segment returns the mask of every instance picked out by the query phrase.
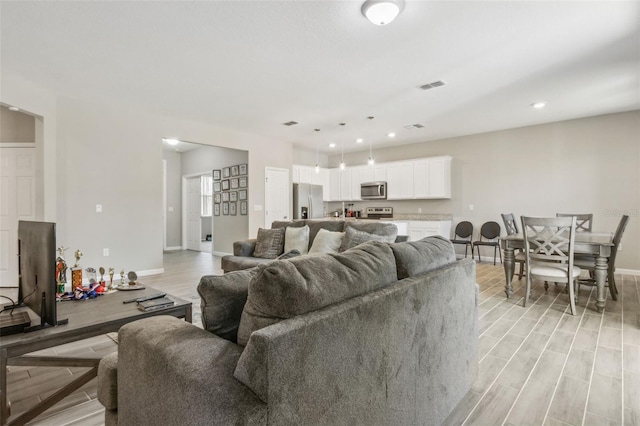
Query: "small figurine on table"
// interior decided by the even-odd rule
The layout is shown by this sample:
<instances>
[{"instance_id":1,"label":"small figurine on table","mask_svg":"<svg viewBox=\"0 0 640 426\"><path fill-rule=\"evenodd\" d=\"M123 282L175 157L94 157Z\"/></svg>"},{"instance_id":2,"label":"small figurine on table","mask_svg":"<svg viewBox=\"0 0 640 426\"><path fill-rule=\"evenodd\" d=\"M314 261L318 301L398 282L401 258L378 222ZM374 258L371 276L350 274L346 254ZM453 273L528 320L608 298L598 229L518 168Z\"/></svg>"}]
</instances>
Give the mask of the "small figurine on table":
<instances>
[{"instance_id":1,"label":"small figurine on table","mask_svg":"<svg viewBox=\"0 0 640 426\"><path fill-rule=\"evenodd\" d=\"M125 286L129 284L125 282L125 272L123 268L120 272L121 279L120 286Z\"/></svg>"},{"instance_id":2,"label":"small figurine on table","mask_svg":"<svg viewBox=\"0 0 640 426\"><path fill-rule=\"evenodd\" d=\"M110 283L108 288L110 291L115 289L114 288L113 284L114 268L110 266L109 271Z\"/></svg>"}]
</instances>

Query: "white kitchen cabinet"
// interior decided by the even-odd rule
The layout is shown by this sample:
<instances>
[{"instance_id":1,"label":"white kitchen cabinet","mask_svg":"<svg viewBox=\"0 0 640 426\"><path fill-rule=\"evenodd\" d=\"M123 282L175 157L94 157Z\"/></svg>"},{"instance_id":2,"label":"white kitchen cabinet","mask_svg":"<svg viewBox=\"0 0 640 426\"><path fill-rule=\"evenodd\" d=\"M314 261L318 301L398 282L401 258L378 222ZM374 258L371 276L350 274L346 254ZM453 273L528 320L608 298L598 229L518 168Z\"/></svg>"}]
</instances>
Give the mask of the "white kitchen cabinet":
<instances>
[{"instance_id":1,"label":"white kitchen cabinet","mask_svg":"<svg viewBox=\"0 0 640 426\"><path fill-rule=\"evenodd\" d=\"M331 201L341 201L341 181L342 173L339 168L329 169L329 193Z\"/></svg>"},{"instance_id":2,"label":"white kitchen cabinet","mask_svg":"<svg viewBox=\"0 0 640 426\"><path fill-rule=\"evenodd\" d=\"M450 169L451 157L436 157L420 159L414 161L414 198L418 199L441 198L451 198L451 171Z\"/></svg>"},{"instance_id":3,"label":"white kitchen cabinet","mask_svg":"<svg viewBox=\"0 0 640 426\"><path fill-rule=\"evenodd\" d=\"M312 184L319 185L323 185L323 201L331 201L330 194L329 169L324 168L320 168L318 173L315 172L315 166L313 169Z\"/></svg>"},{"instance_id":4,"label":"white kitchen cabinet","mask_svg":"<svg viewBox=\"0 0 640 426\"><path fill-rule=\"evenodd\" d=\"M421 199L429 198L430 194L429 189L429 181L430 159L421 159L414 161L414 172L413 176L414 184L414 198Z\"/></svg>"},{"instance_id":5,"label":"white kitchen cabinet","mask_svg":"<svg viewBox=\"0 0 640 426\"><path fill-rule=\"evenodd\" d=\"M350 172L350 196L352 201L361 201L360 195L360 191L361 183L366 181L367 166L358 166L349 168Z\"/></svg>"},{"instance_id":6,"label":"white kitchen cabinet","mask_svg":"<svg viewBox=\"0 0 640 426\"><path fill-rule=\"evenodd\" d=\"M410 220L408 226L408 234L410 238L410 241L417 241L426 237L438 235L448 239L450 239L451 221L422 221Z\"/></svg>"},{"instance_id":7,"label":"white kitchen cabinet","mask_svg":"<svg viewBox=\"0 0 640 426\"><path fill-rule=\"evenodd\" d=\"M323 201L331 201L330 192L329 169L325 168L320 168L318 173L315 169L315 166L297 165L292 165L292 183L305 183L323 186Z\"/></svg>"},{"instance_id":8,"label":"white kitchen cabinet","mask_svg":"<svg viewBox=\"0 0 640 426\"><path fill-rule=\"evenodd\" d=\"M292 183L300 183L300 167L302 166L294 165L292 167Z\"/></svg>"},{"instance_id":9,"label":"white kitchen cabinet","mask_svg":"<svg viewBox=\"0 0 640 426\"><path fill-rule=\"evenodd\" d=\"M340 186L341 190L340 195L340 201L348 201L352 200L351 175L351 168L346 168L343 170L338 169L341 173Z\"/></svg>"},{"instance_id":10,"label":"white kitchen cabinet","mask_svg":"<svg viewBox=\"0 0 640 426\"><path fill-rule=\"evenodd\" d=\"M386 167L383 163L382 165L366 166L362 166L362 182L368 182L385 181L387 180L386 175Z\"/></svg>"},{"instance_id":11,"label":"white kitchen cabinet","mask_svg":"<svg viewBox=\"0 0 640 426\"><path fill-rule=\"evenodd\" d=\"M308 166L300 166L299 169L299 175L300 183L304 183L311 184L313 183L313 176L315 173L314 167Z\"/></svg>"},{"instance_id":12,"label":"white kitchen cabinet","mask_svg":"<svg viewBox=\"0 0 640 426\"><path fill-rule=\"evenodd\" d=\"M387 185L387 199L391 200L408 199L414 199L414 183L413 172L414 166L413 161L408 161L404 162L386 163Z\"/></svg>"}]
</instances>

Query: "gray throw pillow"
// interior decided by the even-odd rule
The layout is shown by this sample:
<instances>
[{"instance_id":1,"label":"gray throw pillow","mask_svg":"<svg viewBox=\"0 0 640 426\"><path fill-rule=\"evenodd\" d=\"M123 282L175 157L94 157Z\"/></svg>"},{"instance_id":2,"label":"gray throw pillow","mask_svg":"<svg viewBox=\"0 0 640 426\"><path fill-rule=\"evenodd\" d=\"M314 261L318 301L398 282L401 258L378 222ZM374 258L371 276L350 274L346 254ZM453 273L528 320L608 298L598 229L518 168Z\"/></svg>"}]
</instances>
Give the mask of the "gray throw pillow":
<instances>
[{"instance_id":1,"label":"gray throw pillow","mask_svg":"<svg viewBox=\"0 0 640 426\"><path fill-rule=\"evenodd\" d=\"M368 241L379 241L391 243L395 241L396 235L378 235L358 230L353 227L346 227L345 234L342 243L339 250L341 252L361 244Z\"/></svg>"},{"instance_id":2,"label":"gray throw pillow","mask_svg":"<svg viewBox=\"0 0 640 426\"><path fill-rule=\"evenodd\" d=\"M388 244L374 241L370 241L341 254L320 254L312 256L300 256L293 259L268 263L257 268L258 272L249 285L249 293L238 331L238 344L245 346L252 332L289 318L319 309L388 285L397 281L395 259Z\"/></svg>"},{"instance_id":3,"label":"gray throw pillow","mask_svg":"<svg viewBox=\"0 0 640 426\"><path fill-rule=\"evenodd\" d=\"M234 343L237 341L237 333L243 309L247 299L249 282L257 273L256 267L244 270L231 272L220 276L203 276L198 284L197 291L201 298L202 323L204 329Z\"/></svg>"},{"instance_id":4,"label":"gray throw pillow","mask_svg":"<svg viewBox=\"0 0 640 426\"><path fill-rule=\"evenodd\" d=\"M439 236L432 236L413 242L406 242L390 244L396 259L397 271L399 280L431 271L456 261L454 246L449 240Z\"/></svg>"},{"instance_id":5,"label":"gray throw pillow","mask_svg":"<svg viewBox=\"0 0 640 426\"><path fill-rule=\"evenodd\" d=\"M267 229L259 228L254 251L254 257L270 259L274 259L283 253L284 240L285 232L285 228L271 229Z\"/></svg>"},{"instance_id":6,"label":"gray throw pillow","mask_svg":"<svg viewBox=\"0 0 640 426\"><path fill-rule=\"evenodd\" d=\"M300 254L305 254L308 252L309 244L309 227L305 225L304 227L291 227L293 226L286 227L285 236L284 251L287 252L291 250L296 250L300 252Z\"/></svg>"}]
</instances>

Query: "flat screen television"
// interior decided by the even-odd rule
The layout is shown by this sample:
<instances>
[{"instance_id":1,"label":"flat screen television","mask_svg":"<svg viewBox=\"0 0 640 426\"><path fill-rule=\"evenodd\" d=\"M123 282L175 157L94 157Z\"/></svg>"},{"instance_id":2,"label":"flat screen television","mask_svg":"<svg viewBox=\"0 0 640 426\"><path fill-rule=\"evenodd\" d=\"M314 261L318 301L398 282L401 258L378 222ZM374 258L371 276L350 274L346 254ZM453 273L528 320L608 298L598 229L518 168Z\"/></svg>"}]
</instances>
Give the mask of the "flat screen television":
<instances>
[{"instance_id":1,"label":"flat screen television","mask_svg":"<svg viewBox=\"0 0 640 426\"><path fill-rule=\"evenodd\" d=\"M29 307L41 319L40 324L26 329L25 331L32 331L50 326L66 323L66 319L61 321L57 319L56 298L56 232L55 223L28 221L19 221L18 228L19 283L19 302Z\"/></svg>"}]
</instances>

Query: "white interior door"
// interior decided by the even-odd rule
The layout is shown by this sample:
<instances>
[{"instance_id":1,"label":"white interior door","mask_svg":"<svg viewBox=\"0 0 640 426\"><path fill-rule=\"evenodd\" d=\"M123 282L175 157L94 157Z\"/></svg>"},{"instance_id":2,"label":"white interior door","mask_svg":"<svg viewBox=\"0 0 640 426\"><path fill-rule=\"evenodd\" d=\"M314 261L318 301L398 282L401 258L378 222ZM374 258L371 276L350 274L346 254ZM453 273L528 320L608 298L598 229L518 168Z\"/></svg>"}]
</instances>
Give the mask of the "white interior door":
<instances>
[{"instance_id":1,"label":"white interior door","mask_svg":"<svg viewBox=\"0 0 640 426\"><path fill-rule=\"evenodd\" d=\"M0 148L0 288L18 287L17 229L19 220L36 220L36 207L35 148Z\"/></svg>"},{"instance_id":2,"label":"white interior door","mask_svg":"<svg viewBox=\"0 0 640 426\"><path fill-rule=\"evenodd\" d=\"M289 220L290 216L289 202L290 196L290 192L289 169L284 169L267 167L265 170L265 227L270 228L272 222L278 220Z\"/></svg>"},{"instance_id":3,"label":"white interior door","mask_svg":"<svg viewBox=\"0 0 640 426\"><path fill-rule=\"evenodd\" d=\"M200 217L201 211L201 188L200 177L187 178L187 191L186 203L187 207L186 216L186 225L187 244L186 248L189 250L200 250L201 235L201 221Z\"/></svg>"}]
</instances>

